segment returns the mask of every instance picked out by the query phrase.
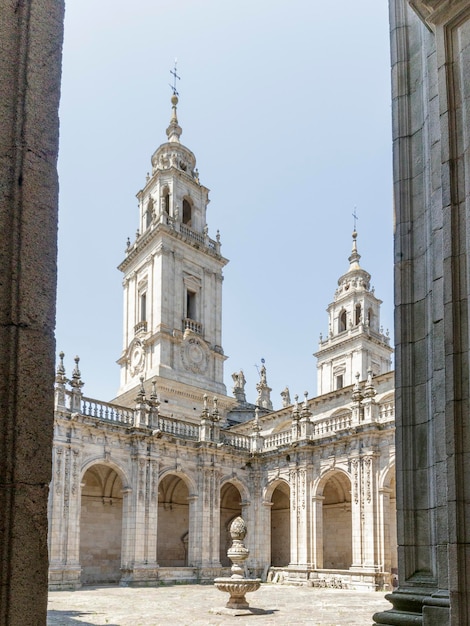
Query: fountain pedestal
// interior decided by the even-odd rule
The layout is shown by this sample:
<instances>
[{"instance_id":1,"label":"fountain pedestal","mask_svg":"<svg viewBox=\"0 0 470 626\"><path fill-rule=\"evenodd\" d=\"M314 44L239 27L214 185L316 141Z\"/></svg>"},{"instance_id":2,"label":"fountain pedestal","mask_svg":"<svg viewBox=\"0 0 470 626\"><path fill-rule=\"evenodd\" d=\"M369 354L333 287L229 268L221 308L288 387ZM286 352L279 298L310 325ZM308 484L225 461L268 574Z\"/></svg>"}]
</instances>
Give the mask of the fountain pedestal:
<instances>
[{"instance_id":1,"label":"fountain pedestal","mask_svg":"<svg viewBox=\"0 0 470 626\"><path fill-rule=\"evenodd\" d=\"M247 613L252 612L245 597L246 593L255 591L260 588L261 579L252 579L244 577L244 567L242 567L249 554L249 550L244 545L243 541L247 531L245 522L241 517L237 517L233 521L230 527L230 534L233 541L232 545L227 552L227 554L233 564L231 569L232 573L231 577L215 578L214 583L218 589L229 593L230 597L225 607L228 612L242 614L240 611Z\"/></svg>"}]
</instances>

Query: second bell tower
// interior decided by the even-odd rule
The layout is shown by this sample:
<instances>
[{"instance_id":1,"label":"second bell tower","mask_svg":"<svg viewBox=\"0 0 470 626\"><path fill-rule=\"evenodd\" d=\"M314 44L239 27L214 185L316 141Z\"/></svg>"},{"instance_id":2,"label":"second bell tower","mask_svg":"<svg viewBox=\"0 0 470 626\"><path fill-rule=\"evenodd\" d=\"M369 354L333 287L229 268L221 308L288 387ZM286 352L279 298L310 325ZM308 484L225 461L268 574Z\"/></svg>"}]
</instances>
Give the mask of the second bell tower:
<instances>
[{"instance_id":1,"label":"second bell tower","mask_svg":"<svg viewBox=\"0 0 470 626\"><path fill-rule=\"evenodd\" d=\"M188 386L212 393L226 395L226 389L223 380L223 363L225 358L221 344L222 323L222 270L228 261L220 254L220 238L218 232L215 240L209 237L206 216L209 189L200 184L195 155L179 142L182 130L178 123L177 114L178 97L175 92L172 97L172 115L167 131L168 141L160 146L151 157L152 168L144 187L137 195L139 203L139 226L134 243L128 242L125 258L119 266L124 275L123 285L124 295L123 350L118 362L121 367L119 397L136 388L142 375L146 381L157 376L158 386L174 393L190 395Z\"/></svg>"}]
</instances>

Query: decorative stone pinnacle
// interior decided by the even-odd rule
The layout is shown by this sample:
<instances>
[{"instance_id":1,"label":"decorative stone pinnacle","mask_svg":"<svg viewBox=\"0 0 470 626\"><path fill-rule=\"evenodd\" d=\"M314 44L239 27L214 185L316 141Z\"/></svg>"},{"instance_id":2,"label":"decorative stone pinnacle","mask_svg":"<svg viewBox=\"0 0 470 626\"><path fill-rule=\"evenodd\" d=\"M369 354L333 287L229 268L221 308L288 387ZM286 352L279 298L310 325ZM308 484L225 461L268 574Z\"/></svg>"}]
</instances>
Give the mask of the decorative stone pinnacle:
<instances>
[{"instance_id":1,"label":"decorative stone pinnacle","mask_svg":"<svg viewBox=\"0 0 470 626\"><path fill-rule=\"evenodd\" d=\"M353 242L351 255L349 256L350 270L360 269L359 262L361 257L357 250L357 235L358 235L355 229L352 234Z\"/></svg>"},{"instance_id":2,"label":"decorative stone pinnacle","mask_svg":"<svg viewBox=\"0 0 470 626\"><path fill-rule=\"evenodd\" d=\"M169 126L166 131L167 136L169 142L180 143L180 137L182 133L182 128L179 126L177 116L177 110L178 98L175 92L171 97L172 109L172 113Z\"/></svg>"},{"instance_id":3,"label":"decorative stone pinnacle","mask_svg":"<svg viewBox=\"0 0 470 626\"><path fill-rule=\"evenodd\" d=\"M59 358L60 360L57 369L56 377L55 382L58 384L65 385L67 381L65 368L63 362L65 354L61 351L59 354Z\"/></svg>"},{"instance_id":4,"label":"decorative stone pinnacle","mask_svg":"<svg viewBox=\"0 0 470 626\"><path fill-rule=\"evenodd\" d=\"M359 382L360 375L358 371L355 376L356 380L356 382L354 385L352 395L352 400L359 403L363 400L363 395Z\"/></svg>"},{"instance_id":5,"label":"decorative stone pinnacle","mask_svg":"<svg viewBox=\"0 0 470 626\"><path fill-rule=\"evenodd\" d=\"M70 382L70 385L75 389L80 390L82 386L83 388L84 383L81 379L81 373L79 369L79 363L80 359L77 355L74 360L75 362L75 367L72 374L72 378Z\"/></svg>"}]
</instances>

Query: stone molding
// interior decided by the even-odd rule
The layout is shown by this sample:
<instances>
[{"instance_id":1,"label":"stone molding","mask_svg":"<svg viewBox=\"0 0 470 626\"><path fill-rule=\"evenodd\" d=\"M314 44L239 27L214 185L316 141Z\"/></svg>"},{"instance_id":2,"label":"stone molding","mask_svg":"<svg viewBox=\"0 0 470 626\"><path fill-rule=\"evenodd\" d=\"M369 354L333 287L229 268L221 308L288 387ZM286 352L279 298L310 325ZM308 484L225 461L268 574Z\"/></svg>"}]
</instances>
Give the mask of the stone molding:
<instances>
[{"instance_id":1,"label":"stone molding","mask_svg":"<svg viewBox=\"0 0 470 626\"><path fill-rule=\"evenodd\" d=\"M464 12L470 10L470 3L466 0L409 0L410 5L420 18L428 27L443 26L456 19Z\"/></svg>"}]
</instances>

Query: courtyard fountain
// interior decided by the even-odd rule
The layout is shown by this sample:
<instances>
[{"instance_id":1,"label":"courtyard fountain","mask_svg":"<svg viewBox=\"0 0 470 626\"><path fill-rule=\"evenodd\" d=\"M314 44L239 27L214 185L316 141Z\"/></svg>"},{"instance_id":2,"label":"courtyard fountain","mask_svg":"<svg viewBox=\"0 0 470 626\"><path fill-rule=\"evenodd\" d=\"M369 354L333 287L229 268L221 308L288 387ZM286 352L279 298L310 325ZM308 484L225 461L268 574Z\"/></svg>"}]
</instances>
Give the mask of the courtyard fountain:
<instances>
[{"instance_id":1,"label":"courtyard fountain","mask_svg":"<svg viewBox=\"0 0 470 626\"><path fill-rule=\"evenodd\" d=\"M247 614L254 612L250 607L245 597L246 593L255 591L260 588L261 579L251 579L246 577L244 565L249 553L243 542L247 532L247 528L243 518L239 516L233 520L230 526L230 534L233 542L231 547L227 550L227 555L233 563L231 569L232 575L229 577L221 577L214 580L215 585L219 590L230 593L230 597L224 609L213 611L219 613L227 613L240 615Z\"/></svg>"}]
</instances>

